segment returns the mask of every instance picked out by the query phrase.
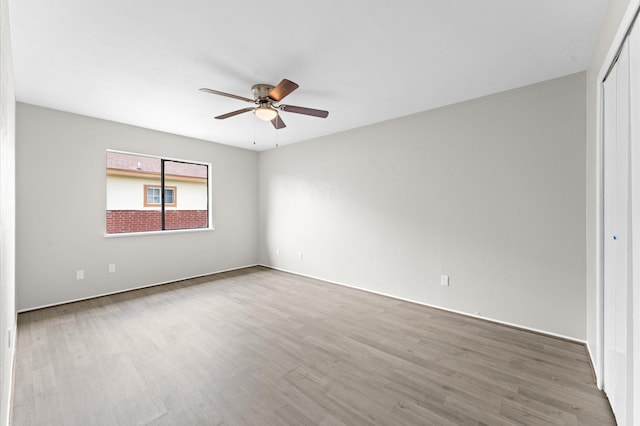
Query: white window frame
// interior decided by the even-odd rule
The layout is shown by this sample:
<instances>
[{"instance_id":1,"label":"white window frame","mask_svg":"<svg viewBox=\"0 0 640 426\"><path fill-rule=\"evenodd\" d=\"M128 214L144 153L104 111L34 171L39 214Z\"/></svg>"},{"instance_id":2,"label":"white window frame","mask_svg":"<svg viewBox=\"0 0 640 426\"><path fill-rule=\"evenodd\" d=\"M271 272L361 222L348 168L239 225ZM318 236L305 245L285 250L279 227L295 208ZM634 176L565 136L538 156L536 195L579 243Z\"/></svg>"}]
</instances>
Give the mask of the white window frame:
<instances>
[{"instance_id":1,"label":"white window frame","mask_svg":"<svg viewBox=\"0 0 640 426\"><path fill-rule=\"evenodd\" d=\"M106 181L105 179L105 203L103 211L105 215L104 219L105 229L103 237L108 238L133 237L141 237L153 235L166 235L180 233L207 232L216 231L213 220L212 197L212 163L207 162L176 158L145 153L140 153L128 151L110 149L106 149L106 152L125 154L137 156L141 156L163 160L189 163L199 165L207 166L207 198L208 228L202 228L178 229L139 232L117 233L106 233L107 194ZM106 171L106 154L104 168Z\"/></svg>"}]
</instances>

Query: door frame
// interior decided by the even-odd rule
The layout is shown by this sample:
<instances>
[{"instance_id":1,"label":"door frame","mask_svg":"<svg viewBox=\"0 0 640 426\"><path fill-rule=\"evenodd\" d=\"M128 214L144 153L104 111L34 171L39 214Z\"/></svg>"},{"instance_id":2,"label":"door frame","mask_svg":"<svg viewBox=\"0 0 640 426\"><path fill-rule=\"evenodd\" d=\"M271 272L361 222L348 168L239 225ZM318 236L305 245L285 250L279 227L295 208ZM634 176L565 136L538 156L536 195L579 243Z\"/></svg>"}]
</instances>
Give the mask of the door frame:
<instances>
[{"instance_id":1,"label":"door frame","mask_svg":"<svg viewBox=\"0 0 640 426\"><path fill-rule=\"evenodd\" d=\"M624 15L597 77L596 104L596 196L596 263L595 267L596 277L596 345L594 355L587 345L594 366L598 388L602 390L604 383L604 224L604 131L604 81L615 62L624 42L640 12L640 0L630 0ZM632 349L632 395L633 419L640 419L640 257L636 252L634 256L633 247L640 251L640 215L631 216L631 233L632 249L630 259L635 274L631 276L632 282L632 321L633 345ZM640 182L640 123L636 120L631 120L631 154L630 175L633 182ZM630 190L632 212L640 212L640 184L632 184ZM640 87L635 88L631 82L631 111L640 111ZM640 66L640 54L637 49L631 51L631 66ZM640 43L640 22L633 37Z\"/></svg>"}]
</instances>

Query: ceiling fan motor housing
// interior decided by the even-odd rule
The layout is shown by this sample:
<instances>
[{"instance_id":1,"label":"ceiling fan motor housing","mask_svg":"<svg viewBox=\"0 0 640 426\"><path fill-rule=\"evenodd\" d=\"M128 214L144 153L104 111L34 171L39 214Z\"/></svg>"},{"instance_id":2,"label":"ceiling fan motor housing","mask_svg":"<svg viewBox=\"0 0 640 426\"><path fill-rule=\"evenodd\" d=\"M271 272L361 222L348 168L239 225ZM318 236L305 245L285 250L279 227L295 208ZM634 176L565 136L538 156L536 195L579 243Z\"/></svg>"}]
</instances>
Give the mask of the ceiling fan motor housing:
<instances>
[{"instance_id":1,"label":"ceiling fan motor housing","mask_svg":"<svg viewBox=\"0 0 640 426\"><path fill-rule=\"evenodd\" d=\"M274 85L264 84L256 84L252 86L252 90L254 97L255 100L266 100L270 92L274 89Z\"/></svg>"}]
</instances>

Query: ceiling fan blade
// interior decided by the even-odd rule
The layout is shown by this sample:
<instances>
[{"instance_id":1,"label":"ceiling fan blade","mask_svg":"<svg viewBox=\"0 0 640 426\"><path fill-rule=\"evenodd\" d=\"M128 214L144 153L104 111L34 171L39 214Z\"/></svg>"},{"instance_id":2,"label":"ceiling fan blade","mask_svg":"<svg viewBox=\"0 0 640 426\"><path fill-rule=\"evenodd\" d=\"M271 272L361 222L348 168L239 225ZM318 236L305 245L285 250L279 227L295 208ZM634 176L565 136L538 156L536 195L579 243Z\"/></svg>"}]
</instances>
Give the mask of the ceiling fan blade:
<instances>
[{"instance_id":1,"label":"ceiling fan blade","mask_svg":"<svg viewBox=\"0 0 640 426\"><path fill-rule=\"evenodd\" d=\"M224 119L232 117L246 112L253 111L254 109L255 108L248 107L243 109L242 109L231 112L214 117L217 119Z\"/></svg>"},{"instance_id":2,"label":"ceiling fan blade","mask_svg":"<svg viewBox=\"0 0 640 426\"><path fill-rule=\"evenodd\" d=\"M322 118L326 118L329 113L328 111L309 108L290 105L281 105L277 107L283 111L301 114L313 116Z\"/></svg>"},{"instance_id":3,"label":"ceiling fan blade","mask_svg":"<svg viewBox=\"0 0 640 426\"><path fill-rule=\"evenodd\" d=\"M299 85L287 79L283 79L268 95L269 98L274 100L274 101L278 102L285 98L289 94L295 90L299 87Z\"/></svg>"},{"instance_id":4,"label":"ceiling fan blade","mask_svg":"<svg viewBox=\"0 0 640 426\"><path fill-rule=\"evenodd\" d=\"M231 94L206 88L202 88L198 90L205 92L213 94L232 98L252 103L256 102L252 99L236 95Z\"/></svg>"},{"instance_id":5,"label":"ceiling fan blade","mask_svg":"<svg viewBox=\"0 0 640 426\"><path fill-rule=\"evenodd\" d=\"M274 127L274 128L278 129L285 128L286 126L282 119L278 114L276 117L271 120L270 120Z\"/></svg>"}]
</instances>

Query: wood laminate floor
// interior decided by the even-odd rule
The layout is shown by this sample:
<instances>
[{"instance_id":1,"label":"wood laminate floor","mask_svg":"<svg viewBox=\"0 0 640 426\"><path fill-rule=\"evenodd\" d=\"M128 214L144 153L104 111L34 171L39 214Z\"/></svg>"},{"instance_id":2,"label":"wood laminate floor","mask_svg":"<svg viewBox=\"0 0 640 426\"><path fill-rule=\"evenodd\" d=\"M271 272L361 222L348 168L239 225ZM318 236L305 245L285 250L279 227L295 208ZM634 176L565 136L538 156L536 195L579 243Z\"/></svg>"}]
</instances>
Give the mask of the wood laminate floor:
<instances>
[{"instance_id":1,"label":"wood laminate floor","mask_svg":"<svg viewBox=\"0 0 640 426\"><path fill-rule=\"evenodd\" d=\"M583 345L260 267L256 267L19 314L12 425L34 425L502 425L615 425L606 397L595 387Z\"/></svg>"}]
</instances>

